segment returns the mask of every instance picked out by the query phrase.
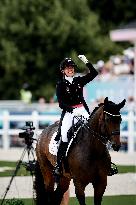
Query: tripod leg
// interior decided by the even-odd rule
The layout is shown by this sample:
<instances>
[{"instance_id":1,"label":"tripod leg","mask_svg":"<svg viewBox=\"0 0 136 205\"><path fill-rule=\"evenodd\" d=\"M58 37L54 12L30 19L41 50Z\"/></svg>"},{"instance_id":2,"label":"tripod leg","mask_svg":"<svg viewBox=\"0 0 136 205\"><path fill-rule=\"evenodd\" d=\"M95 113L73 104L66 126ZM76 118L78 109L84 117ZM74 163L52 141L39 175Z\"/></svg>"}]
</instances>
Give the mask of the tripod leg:
<instances>
[{"instance_id":1,"label":"tripod leg","mask_svg":"<svg viewBox=\"0 0 136 205\"><path fill-rule=\"evenodd\" d=\"M22 161L26 152L26 147L25 147L21 156L21 157L16 166L16 168L13 173L8 186L7 187L3 198L0 205L2 205L4 201L9 190L13 180L17 173L19 169L21 164L22 164Z\"/></svg>"},{"instance_id":2,"label":"tripod leg","mask_svg":"<svg viewBox=\"0 0 136 205\"><path fill-rule=\"evenodd\" d=\"M34 154L34 149L35 148L31 147L27 150L28 158L28 163L25 164L30 166L27 166L27 170L30 171L31 175L33 176L34 173L33 173L35 169L35 164L36 162ZM32 158L31 160L30 158L30 153Z\"/></svg>"},{"instance_id":3,"label":"tripod leg","mask_svg":"<svg viewBox=\"0 0 136 205\"><path fill-rule=\"evenodd\" d=\"M35 191L34 193L35 187L34 189L35 185L34 180L35 168L36 162L34 153L34 149L32 145L31 147L29 147L27 151L28 157L28 165L29 165L27 169L29 171L32 178L33 186L33 200L35 200ZM30 160L30 155L31 153L32 160Z\"/></svg>"}]
</instances>

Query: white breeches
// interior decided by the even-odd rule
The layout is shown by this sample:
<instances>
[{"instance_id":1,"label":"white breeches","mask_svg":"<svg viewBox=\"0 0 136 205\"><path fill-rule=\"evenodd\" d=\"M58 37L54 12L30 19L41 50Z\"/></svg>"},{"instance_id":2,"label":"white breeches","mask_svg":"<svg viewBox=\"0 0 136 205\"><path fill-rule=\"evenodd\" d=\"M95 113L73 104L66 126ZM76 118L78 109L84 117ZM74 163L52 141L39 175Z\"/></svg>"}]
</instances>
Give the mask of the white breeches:
<instances>
[{"instance_id":1,"label":"white breeches","mask_svg":"<svg viewBox=\"0 0 136 205\"><path fill-rule=\"evenodd\" d=\"M61 133L62 141L64 142L68 142L67 133L70 128L71 127L73 122L73 117L74 119L74 124L77 123L78 120L75 118L74 117L74 116L78 116L80 119L80 116L82 116L82 120L85 121L89 118L89 114L88 113L84 107L78 107L80 108L75 108L73 109L73 113L66 112L63 118L62 124L61 127Z\"/></svg>"}]
</instances>

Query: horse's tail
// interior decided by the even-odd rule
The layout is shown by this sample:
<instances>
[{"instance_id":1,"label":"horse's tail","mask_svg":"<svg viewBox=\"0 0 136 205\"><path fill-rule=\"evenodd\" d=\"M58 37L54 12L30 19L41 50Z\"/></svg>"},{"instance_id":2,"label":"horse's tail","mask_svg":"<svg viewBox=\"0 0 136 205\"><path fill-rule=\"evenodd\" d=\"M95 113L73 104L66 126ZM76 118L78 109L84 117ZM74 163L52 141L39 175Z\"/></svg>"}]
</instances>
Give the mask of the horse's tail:
<instances>
[{"instance_id":1,"label":"horse's tail","mask_svg":"<svg viewBox=\"0 0 136 205\"><path fill-rule=\"evenodd\" d=\"M34 188L36 193L36 205L40 205L47 200L47 194L46 194L44 182L42 174L39 163L37 162L39 161L36 161L35 174L35 184Z\"/></svg>"}]
</instances>

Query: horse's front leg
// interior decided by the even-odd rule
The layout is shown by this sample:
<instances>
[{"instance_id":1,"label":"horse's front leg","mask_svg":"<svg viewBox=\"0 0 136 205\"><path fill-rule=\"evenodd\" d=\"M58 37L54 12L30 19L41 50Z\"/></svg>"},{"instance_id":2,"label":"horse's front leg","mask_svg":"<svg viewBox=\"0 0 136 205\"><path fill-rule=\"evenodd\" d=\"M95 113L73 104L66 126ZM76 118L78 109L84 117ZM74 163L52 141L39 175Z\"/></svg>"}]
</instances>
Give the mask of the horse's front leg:
<instances>
[{"instance_id":1,"label":"horse's front leg","mask_svg":"<svg viewBox=\"0 0 136 205\"><path fill-rule=\"evenodd\" d=\"M107 178L105 179L100 179L97 181L93 183L94 191L94 205L101 205L103 195L105 191L107 184Z\"/></svg>"},{"instance_id":2,"label":"horse's front leg","mask_svg":"<svg viewBox=\"0 0 136 205\"><path fill-rule=\"evenodd\" d=\"M78 182L74 180L75 190L76 196L78 200L80 205L86 205L85 200L85 191L84 193L85 189L85 186L83 185L78 181Z\"/></svg>"}]
</instances>

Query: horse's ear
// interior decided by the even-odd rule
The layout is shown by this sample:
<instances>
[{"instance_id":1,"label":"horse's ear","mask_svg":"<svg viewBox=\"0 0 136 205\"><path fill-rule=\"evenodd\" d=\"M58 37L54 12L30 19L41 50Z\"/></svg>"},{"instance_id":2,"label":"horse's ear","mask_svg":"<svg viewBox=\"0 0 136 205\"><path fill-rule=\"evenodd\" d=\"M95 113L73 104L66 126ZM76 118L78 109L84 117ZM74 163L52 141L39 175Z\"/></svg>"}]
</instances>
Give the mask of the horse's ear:
<instances>
[{"instance_id":1,"label":"horse's ear","mask_svg":"<svg viewBox=\"0 0 136 205\"><path fill-rule=\"evenodd\" d=\"M108 104L108 98L107 96L104 100L104 105Z\"/></svg>"},{"instance_id":2,"label":"horse's ear","mask_svg":"<svg viewBox=\"0 0 136 205\"><path fill-rule=\"evenodd\" d=\"M125 103L126 103L126 99L125 99L120 103L118 105L119 110L124 107Z\"/></svg>"}]
</instances>

